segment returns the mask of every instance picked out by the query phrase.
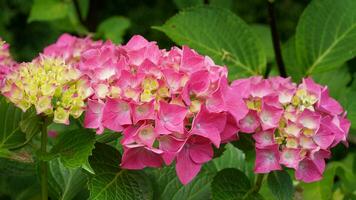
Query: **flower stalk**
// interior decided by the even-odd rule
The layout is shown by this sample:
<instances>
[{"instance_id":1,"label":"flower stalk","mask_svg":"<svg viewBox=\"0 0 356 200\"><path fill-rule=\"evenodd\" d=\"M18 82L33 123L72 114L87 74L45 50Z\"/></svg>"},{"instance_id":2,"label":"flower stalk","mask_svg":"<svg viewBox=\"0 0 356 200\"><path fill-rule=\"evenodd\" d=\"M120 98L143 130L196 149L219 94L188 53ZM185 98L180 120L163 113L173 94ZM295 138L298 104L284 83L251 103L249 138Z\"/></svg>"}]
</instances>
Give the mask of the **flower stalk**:
<instances>
[{"instance_id":1,"label":"flower stalk","mask_svg":"<svg viewBox=\"0 0 356 200\"><path fill-rule=\"evenodd\" d=\"M285 67L283 60L280 43L280 40L279 35L277 29L275 12L274 11L274 0L268 0L268 4L269 22L271 30L273 45L275 57L278 69L281 76L285 78L287 77L287 75Z\"/></svg>"},{"instance_id":2,"label":"flower stalk","mask_svg":"<svg viewBox=\"0 0 356 200\"><path fill-rule=\"evenodd\" d=\"M48 200L48 180L47 182L48 176L48 165L47 161L41 160L40 163L40 168L41 192L41 196L42 200ZM44 155L47 153L47 145L48 135L47 131L48 121L46 117L43 117L43 120L41 132L41 144L40 151L41 149L41 154Z\"/></svg>"},{"instance_id":3,"label":"flower stalk","mask_svg":"<svg viewBox=\"0 0 356 200\"><path fill-rule=\"evenodd\" d=\"M264 174L257 174L257 176L255 184L244 196L243 199L249 199L250 195L254 193L258 193L262 185L263 180L264 178Z\"/></svg>"}]
</instances>

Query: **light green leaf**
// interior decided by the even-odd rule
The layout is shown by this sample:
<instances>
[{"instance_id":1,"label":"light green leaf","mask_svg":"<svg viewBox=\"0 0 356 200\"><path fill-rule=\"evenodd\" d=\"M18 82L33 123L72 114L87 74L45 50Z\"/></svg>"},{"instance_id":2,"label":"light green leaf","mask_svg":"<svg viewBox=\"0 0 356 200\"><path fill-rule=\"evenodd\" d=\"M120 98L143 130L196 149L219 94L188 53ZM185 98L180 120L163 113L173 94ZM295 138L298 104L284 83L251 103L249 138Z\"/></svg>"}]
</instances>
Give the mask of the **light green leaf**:
<instances>
[{"instance_id":1,"label":"light green leaf","mask_svg":"<svg viewBox=\"0 0 356 200\"><path fill-rule=\"evenodd\" d=\"M50 191L52 198L60 200L70 200L72 199L83 190L87 190L86 188L87 176L82 172L80 168L73 169L69 169L63 166L59 159L55 159L49 162L49 171L48 182Z\"/></svg>"},{"instance_id":2,"label":"light green leaf","mask_svg":"<svg viewBox=\"0 0 356 200\"><path fill-rule=\"evenodd\" d=\"M325 85L328 87L330 95L335 99L339 99L343 97L347 91L348 90L347 86L351 80L351 76L348 70L348 69L347 65L343 65L342 67L336 70L320 73L313 75L312 76L317 83L320 84Z\"/></svg>"},{"instance_id":3,"label":"light green leaf","mask_svg":"<svg viewBox=\"0 0 356 200\"><path fill-rule=\"evenodd\" d=\"M202 5L204 4L204 0L174 0L174 2L179 9L183 9L195 6Z\"/></svg>"},{"instance_id":4,"label":"light green leaf","mask_svg":"<svg viewBox=\"0 0 356 200\"><path fill-rule=\"evenodd\" d=\"M296 46L297 54L300 59L304 71L306 75L329 70L339 67L342 63L356 56L356 0L342 0L338 1L332 0L313 0L303 13L297 25L296 38Z\"/></svg>"},{"instance_id":5,"label":"light green leaf","mask_svg":"<svg viewBox=\"0 0 356 200\"><path fill-rule=\"evenodd\" d=\"M113 16L103 21L99 26L97 30L97 34L105 39L109 39L118 44L122 43L125 32L130 26L130 24L131 24L129 19L121 16Z\"/></svg>"},{"instance_id":6,"label":"light green leaf","mask_svg":"<svg viewBox=\"0 0 356 200\"><path fill-rule=\"evenodd\" d=\"M215 8L206 6L193 8L182 11L170 19L162 26L154 28L163 32L175 42L180 45L187 45L195 49L202 54L208 55L218 64L225 64L229 67L230 78L234 78L253 75L262 74L264 73L266 65L266 56L259 38L255 35L247 24L233 13L225 9Z\"/></svg>"},{"instance_id":7,"label":"light green leaf","mask_svg":"<svg viewBox=\"0 0 356 200\"><path fill-rule=\"evenodd\" d=\"M37 21L49 21L64 18L67 16L69 9L69 5L66 1L56 0L35 0L33 3L30 14L28 20L28 22Z\"/></svg>"},{"instance_id":8,"label":"light green leaf","mask_svg":"<svg viewBox=\"0 0 356 200\"><path fill-rule=\"evenodd\" d=\"M292 200L294 195L294 189L293 185L292 180L288 173L284 171L276 171L269 173L267 180L269 188L277 200Z\"/></svg>"},{"instance_id":9,"label":"light green leaf","mask_svg":"<svg viewBox=\"0 0 356 200\"><path fill-rule=\"evenodd\" d=\"M90 165L94 170L96 174L89 180L90 199L95 200L125 200L148 199L153 199L153 189L150 181L143 171L135 171L121 170L119 167L120 159L120 155L118 151L112 147L107 145L98 143L94 149L93 154L90 158Z\"/></svg>"},{"instance_id":10,"label":"light green leaf","mask_svg":"<svg viewBox=\"0 0 356 200\"><path fill-rule=\"evenodd\" d=\"M38 131L38 124L39 122L37 118L31 114L34 114L29 111L27 113L23 113L20 109L16 108L13 104L9 103L2 97L0 97L0 149L13 149L18 148L27 144ZM31 128L27 126L28 122L33 123Z\"/></svg>"},{"instance_id":11,"label":"light green leaf","mask_svg":"<svg viewBox=\"0 0 356 200\"><path fill-rule=\"evenodd\" d=\"M64 166L71 168L81 167L83 164L87 162L88 158L91 154L94 147L95 141L95 133L90 130L86 129L80 129L73 131L68 131L61 134L59 136L56 143L51 150L49 154L53 156L56 155L60 157L60 159Z\"/></svg>"},{"instance_id":12,"label":"light green leaf","mask_svg":"<svg viewBox=\"0 0 356 200\"><path fill-rule=\"evenodd\" d=\"M298 59L296 50L295 37L296 36L292 36L282 47L282 54L288 76L291 76L293 80L293 81L298 82L305 76L305 70L304 72L305 67L301 65L299 60Z\"/></svg>"},{"instance_id":13,"label":"light green leaf","mask_svg":"<svg viewBox=\"0 0 356 200\"><path fill-rule=\"evenodd\" d=\"M254 193L250 195L246 196L248 191L251 189L250 181L249 180L243 172L237 169L227 168L217 173L217 175L215 176L211 186L212 186L212 199L215 200L221 200L244 199L262 199L262 197L258 194Z\"/></svg>"}]
</instances>

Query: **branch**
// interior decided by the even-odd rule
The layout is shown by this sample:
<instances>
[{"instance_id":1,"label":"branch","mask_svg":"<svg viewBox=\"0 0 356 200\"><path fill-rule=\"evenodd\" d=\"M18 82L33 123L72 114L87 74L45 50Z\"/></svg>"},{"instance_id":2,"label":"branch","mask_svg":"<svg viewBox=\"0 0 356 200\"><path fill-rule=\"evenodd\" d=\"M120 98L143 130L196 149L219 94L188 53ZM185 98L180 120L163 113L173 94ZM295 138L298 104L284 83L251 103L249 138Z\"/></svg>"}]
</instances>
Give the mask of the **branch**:
<instances>
[{"instance_id":1,"label":"branch","mask_svg":"<svg viewBox=\"0 0 356 200\"><path fill-rule=\"evenodd\" d=\"M280 75L283 77L287 77L287 75L285 67L283 60L281 51L279 35L277 29L275 12L274 11L274 0L268 0L268 4L269 22L272 36L274 51L275 56Z\"/></svg>"}]
</instances>

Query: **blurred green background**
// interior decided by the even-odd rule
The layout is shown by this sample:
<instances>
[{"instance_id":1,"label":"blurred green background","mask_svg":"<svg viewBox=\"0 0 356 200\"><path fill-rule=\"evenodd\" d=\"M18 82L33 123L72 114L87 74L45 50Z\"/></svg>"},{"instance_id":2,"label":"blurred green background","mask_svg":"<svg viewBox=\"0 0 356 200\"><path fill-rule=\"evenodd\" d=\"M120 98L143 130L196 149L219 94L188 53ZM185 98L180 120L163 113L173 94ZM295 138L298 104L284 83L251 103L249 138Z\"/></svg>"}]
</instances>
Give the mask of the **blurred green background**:
<instances>
[{"instance_id":1,"label":"blurred green background","mask_svg":"<svg viewBox=\"0 0 356 200\"><path fill-rule=\"evenodd\" d=\"M117 42L121 41L126 42L133 34L140 34L150 40L156 40L161 47L167 48L173 44L163 33L152 29L151 26L163 24L168 19L174 15L180 10L190 6L204 3L229 8L248 23L257 23L268 24L266 0L211 0L207 1L193 0L135 0L133 1L125 0L15 0L0 0L0 36L12 45L11 51L14 57L19 61L26 61L30 60L38 54L46 46L52 43L64 32L68 32L77 35L92 35L96 38L110 38ZM282 0L276 2L276 12L278 19L278 27L282 40L286 41L294 32L300 15L308 3L308 0ZM111 28L116 26L115 30L106 30Z\"/></svg>"}]
</instances>

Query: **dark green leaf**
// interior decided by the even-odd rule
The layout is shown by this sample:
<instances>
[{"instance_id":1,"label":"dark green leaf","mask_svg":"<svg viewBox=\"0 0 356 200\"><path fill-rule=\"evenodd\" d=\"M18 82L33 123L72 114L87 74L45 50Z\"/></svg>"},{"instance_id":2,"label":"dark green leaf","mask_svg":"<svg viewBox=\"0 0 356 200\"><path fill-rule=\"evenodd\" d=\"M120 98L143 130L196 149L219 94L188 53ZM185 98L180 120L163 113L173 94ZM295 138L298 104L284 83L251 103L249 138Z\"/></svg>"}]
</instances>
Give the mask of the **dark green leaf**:
<instances>
[{"instance_id":1,"label":"dark green leaf","mask_svg":"<svg viewBox=\"0 0 356 200\"><path fill-rule=\"evenodd\" d=\"M70 200L74 198L77 194L86 189L87 176L82 172L81 168L69 169L63 166L59 159L55 159L49 162L49 171L48 182L51 194L54 199L66 200Z\"/></svg>"},{"instance_id":2,"label":"dark green leaf","mask_svg":"<svg viewBox=\"0 0 356 200\"><path fill-rule=\"evenodd\" d=\"M65 132L59 135L57 142L50 151L49 155L59 155L60 159L64 166L71 168L79 167L87 162L88 158L91 154L94 147L95 141L95 133L90 130L86 129L80 129L78 130Z\"/></svg>"},{"instance_id":3,"label":"dark green leaf","mask_svg":"<svg viewBox=\"0 0 356 200\"><path fill-rule=\"evenodd\" d=\"M155 27L155 29L162 31L170 37L175 43L182 45L188 45L203 54L209 55L213 60L219 64L226 64L229 68L230 78L234 78L252 75L263 74L266 66L266 56L259 38L252 32L250 27L242 20L233 13L227 10L223 9L208 7L198 7L196 8L188 9L181 12L170 19L161 27Z\"/></svg>"},{"instance_id":4,"label":"dark green leaf","mask_svg":"<svg viewBox=\"0 0 356 200\"><path fill-rule=\"evenodd\" d=\"M266 54L268 63L269 62L273 62L274 60L274 51L273 46L271 33L270 28L268 25L260 24L252 24L251 27L252 29L256 34L259 38Z\"/></svg>"},{"instance_id":5,"label":"dark green leaf","mask_svg":"<svg viewBox=\"0 0 356 200\"><path fill-rule=\"evenodd\" d=\"M38 132L38 124L39 122L37 117L33 116L31 112L24 113L19 109L10 103L6 102L4 98L0 97L0 149L14 149L22 146L29 142L34 135ZM30 128L28 123L33 123Z\"/></svg>"},{"instance_id":6,"label":"dark green leaf","mask_svg":"<svg viewBox=\"0 0 356 200\"><path fill-rule=\"evenodd\" d=\"M174 0L174 2L179 9L183 9L195 6L202 5L203 5L204 1L205 0Z\"/></svg>"},{"instance_id":7,"label":"dark green leaf","mask_svg":"<svg viewBox=\"0 0 356 200\"><path fill-rule=\"evenodd\" d=\"M261 199L259 195L257 194L253 194L250 196L246 197L245 196L251 187L249 179L246 176L243 172L237 169L228 168L221 171L216 174L218 175L215 176L211 186L212 186L212 199L215 200L223 200L238 199L242 199L245 197L245 199Z\"/></svg>"},{"instance_id":8,"label":"dark green leaf","mask_svg":"<svg viewBox=\"0 0 356 200\"><path fill-rule=\"evenodd\" d=\"M81 16L84 19L86 19L89 11L89 8L90 0L78 0L79 7Z\"/></svg>"},{"instance_id":9,"label":"dark green leaf","mask_svg":"<svg viewBox=\"0 0 356 200\"><path fill-rule=\"evenodd\" d=\"M94 171L95 171L95 175L89 180L90 199L103 200L107 199L114 200L153 199L153 189L151 183L146 174L142 171L137 171L121 170L119 167L120 159L120 155L118 151L114 148L104 144L99 143L95 147L93 154L90 158L90 164Z\"/></svg>"},{"instance_id":10,"label":"dark green leaf","mask_svg":"<svg viewBox=\"0 0 356 200\"><path fill-rule=\"evenodd\" d=\"M167 199L174 200L189 199L194 200L207 199L211 196L210 185L211 182L215 173L211 173L211 172L203 168L199 174L187 185L183 185L179 180L176 173L174 166L168 166L170 167L165 167L161 169L149 169L150 174L152 175L152 179L155 180L155 199L159 199L163 200Z\"/></svg>"},{"instance_id":11,"label":"dark green leaf","mask_svg":"<svg viewBox=\"0 0 356 200\"><path fill-rule=\"evenodd\" d=\"M294 195L294 189L293 185L292 180L287 172L283 171L276 171L269 173L267 180L269 188L277 200L292 200Z\"/></svg>"}]
</instances>

